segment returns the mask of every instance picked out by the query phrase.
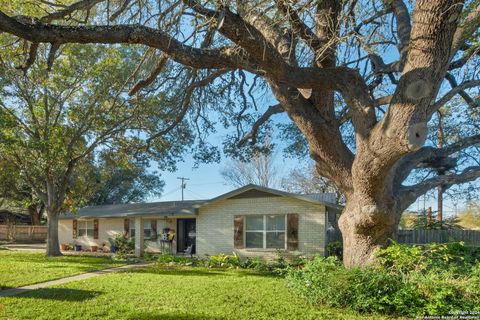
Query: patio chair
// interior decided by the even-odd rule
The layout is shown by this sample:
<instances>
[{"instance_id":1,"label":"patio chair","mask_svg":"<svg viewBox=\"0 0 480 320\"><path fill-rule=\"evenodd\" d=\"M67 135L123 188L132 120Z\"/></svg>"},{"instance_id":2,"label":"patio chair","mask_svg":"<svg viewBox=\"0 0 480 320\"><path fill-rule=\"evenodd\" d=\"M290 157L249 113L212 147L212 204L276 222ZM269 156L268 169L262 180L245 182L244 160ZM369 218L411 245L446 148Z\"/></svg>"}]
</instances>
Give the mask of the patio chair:
<instances>
[{"instance_id":1,"label":"patio chair","mask_svg":"<svg viewBox=\"0 0 480 320\"><path fill-rule=\"evenodd\" d=\"M193 257L192 251L193 247L193 245L189 245L184 251L183 249L183 255L188 254L191 256L189 257Z\"/></svg>"}]
</instances>

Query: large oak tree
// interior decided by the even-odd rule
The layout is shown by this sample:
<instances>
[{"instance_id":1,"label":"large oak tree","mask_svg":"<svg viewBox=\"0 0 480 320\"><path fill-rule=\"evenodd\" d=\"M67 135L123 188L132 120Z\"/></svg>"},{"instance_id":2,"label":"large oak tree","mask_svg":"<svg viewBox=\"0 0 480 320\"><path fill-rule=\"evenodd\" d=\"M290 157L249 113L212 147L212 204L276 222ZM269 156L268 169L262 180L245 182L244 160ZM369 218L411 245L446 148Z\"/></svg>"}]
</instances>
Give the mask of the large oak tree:
<instances>
[{"instance_id":1,"label":"large oak tree","mask_svg":"<svg viewBox=\"0 0 480 320\"><path fill-rule=\"evenodd\" d=\"M474 73L462 72L471 61L478 63L476 41L470 40L479 34L480 10L477 1L447 0L418 0L413 3L399 0L238 1L126 1L83 0L56 8L50 1L44 4L47 16L33 18L20 16L15 4L0 14L0 30L30 42L29 56L34 57L38 43L51 43L53 48L67 43L138 44L162 51L162 56L149 75L130 92L139 93L153 83L166 60L173 61L178 69L186 70L189 75L184 103L179 104L177 121L182 120L191 104L192 92L215 81L228 84L236 89L240 101L252 93L242 90L247 79L264 84L278 102L270 107L255 121L249 121L252 130L238 139L240 143L254 142L264 123L275 114L286 113L308 142L309 153L321 175L333 182L346 198L346 208L339 221L344 241L344 263L348 266L370 264L377 248L386 244L395 235L401 212L427 190L473 180L480 176L480 168L474 165L454 174L440 174L413 185L403 185L412 170L421 164L438 166L452 155L480 142L480 135L474 134L438 149L432 146L424 147L428 132L428 124L435 112L458 93L469 107L477 104L469 95L470 90L480 84ZM344 131L347 126L354 135L353 147L347 144ZM248 107L257 108L256 103L244 104L237 117L240 122ZM453 87L447 91L443 81L448 81Z\"/></svg>"}]
</instances>

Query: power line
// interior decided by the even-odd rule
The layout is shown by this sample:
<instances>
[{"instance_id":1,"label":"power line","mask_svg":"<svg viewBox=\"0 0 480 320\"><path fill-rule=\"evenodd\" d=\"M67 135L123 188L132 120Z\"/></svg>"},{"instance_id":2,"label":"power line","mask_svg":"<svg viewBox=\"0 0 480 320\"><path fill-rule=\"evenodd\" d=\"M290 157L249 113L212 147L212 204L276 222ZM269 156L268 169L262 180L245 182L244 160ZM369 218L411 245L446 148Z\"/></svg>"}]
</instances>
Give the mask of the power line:
<instances>
[{"instance_id":1,"label":"power line","mask_svg":"<svg viewBox=\"0 0 480 320\"><path fill-rule=\"evenodd\" d=\"M161 197L163 197L171 194L179 190L181 188L179 187L176 188L166 193L161 195Z\"/></svg>"},{"instance_id":2,"label":"power line","mask_svg":"<svg viewBox=\"0 0 480 320\"><path fill-rule=\"evenodd\" d=\"M204 183L196 184L190 184L190 186L201 186L208 185L219 184L223 184L223 181L221 181L217 182Z\"/></svg>"},{"instance_id":3,"label":"power line","mask_svg":"<svg viewBox=\"0 0 480 320\"><path fill-rule=\"evenodd\" d=\"M191 189L186 189L186 192L195 200L202 200L202 198L199 198L198 195L197 195L190 190Z\"/></svg>"},{"instance_id":4,"label":"power line","mask_svg":"<svg viewBox=\"0 0 480 320\"><path fill-rule=\"evenodd\" d=\"M209 198L207 197L206 197L200 194L195 192L190 189L187 189L187 191L188 191L192 194L197 195L195 196L200 197L199 200L203 200Z\"/></svg>"}]
</instances>

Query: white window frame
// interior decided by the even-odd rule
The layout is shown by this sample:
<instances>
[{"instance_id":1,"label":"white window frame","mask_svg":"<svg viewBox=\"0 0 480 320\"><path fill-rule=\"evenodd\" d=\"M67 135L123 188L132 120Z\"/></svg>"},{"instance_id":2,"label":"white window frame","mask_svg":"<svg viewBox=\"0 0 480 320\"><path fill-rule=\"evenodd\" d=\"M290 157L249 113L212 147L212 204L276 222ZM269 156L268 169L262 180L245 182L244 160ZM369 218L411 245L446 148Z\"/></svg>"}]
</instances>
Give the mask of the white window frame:
<instances>
[{"instance_id":1,"label":"white window frame","mask_svg":"<svg viewBox=\"0 0 480 320\"><path fill-rule=\"evenodd\" d=\"M253 215L245 215L244 241L244 248L253 250L257 249L268 250L287 250L287 214L255 214ZM271 233L278 232L285 232L284 248L266 248L267 242L267 233ZM262 240L263 238L263 246L260 248L248 248L246 244L246 238L247 232L261 232L263 235ZM267 230L267 216L284 216L285 222L284 226L285 226L284 230ZM257 217L262 216L263 218L263 230L247 230L247 221L248 217L252 217L253 216Z\"/></svg>"},{"instance_id":2,"label":"white window frame","mask_svg":"<svg viewBox=\"0 0 480 320\"><path fill-rule=\"evenodd\" d=\"M152 229L151 226L151 220L153 219L145 219L144 218L143 223L144 239L148 239L147 240L151 238ZM146 230L149 230L148 235L147 237L146 235ZM148 228L145 227L148 226Z\"/></svg>"},{"instance_id":3,"label":"white window frame","mask_svg":"<svg viewBox=\"0 0 480 320\"><path fill-rule=\"evenodd\" d=\"M77 223L77 231L78 237L82 237L87 238L91 237L92 239L94 236L94 231L95 229L93 220L78 220ZM80 230L84 230L85 231L85 235L80 235ZM90 237L88 234L88 230L91 230L92 235ZM91 224L91 228L89 228L89 224ZM83 229L82 227L83 224Z\"/></svg>"},{"instance_id":4,"label":"white window frame","mask_svg":"<svg viewBox=\"0 0 480 320\"><path fill-rule=\"evenodd\" d=\"M144 239L148 239L151 237L151 233L152 231L150 221L152 219L145 219L143 220L144 234ZM135 219L129 219L129 226L130 228L129 237L135 237ZM146 230L150 230L150 236L148 237L145 236L145 232ZM148 221L148 228L145 228L145 225Z\"/></svg>"},{"instance_id":5,"label":"white window frame","mask_svg":"<svg viewBox=\"0 0 480 320\"><path fill-rule=\"evenodd\" d=\"M136 227L135 223L135 219L130 218L129 221L129 238L133 238L135 237Z\"/></svg>"}]
</instances>

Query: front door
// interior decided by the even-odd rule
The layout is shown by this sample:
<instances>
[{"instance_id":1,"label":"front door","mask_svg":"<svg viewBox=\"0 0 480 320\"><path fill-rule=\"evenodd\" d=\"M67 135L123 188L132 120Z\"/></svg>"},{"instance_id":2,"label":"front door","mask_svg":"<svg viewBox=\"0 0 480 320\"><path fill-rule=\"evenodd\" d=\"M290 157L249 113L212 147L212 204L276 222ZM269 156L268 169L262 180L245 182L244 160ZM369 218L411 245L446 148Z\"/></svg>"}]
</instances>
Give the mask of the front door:
<instances>
[{"instance_id":1,"label":"front door","mask_svg":"<svg viewBox=\"0 0 480 320\"><path fill-rule=\"evenodd\" d=\"M196 219L177 219L177 228L178 232L177 241L177 252L181 253L185 251L189 246L192 246L192 254L195 254L196 230Z\"/></svg>"}]
</instances>

